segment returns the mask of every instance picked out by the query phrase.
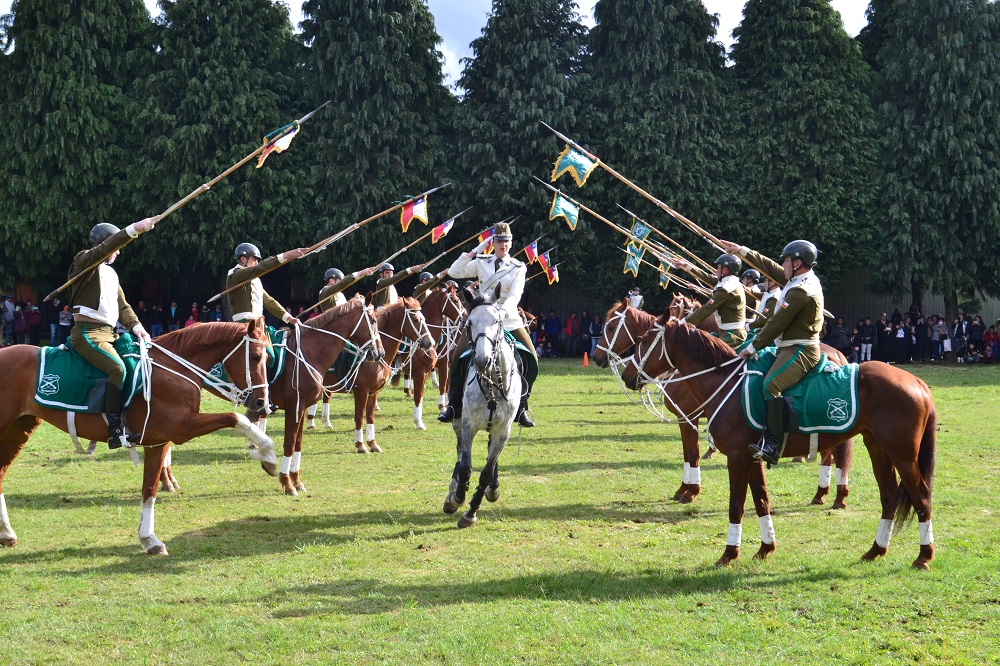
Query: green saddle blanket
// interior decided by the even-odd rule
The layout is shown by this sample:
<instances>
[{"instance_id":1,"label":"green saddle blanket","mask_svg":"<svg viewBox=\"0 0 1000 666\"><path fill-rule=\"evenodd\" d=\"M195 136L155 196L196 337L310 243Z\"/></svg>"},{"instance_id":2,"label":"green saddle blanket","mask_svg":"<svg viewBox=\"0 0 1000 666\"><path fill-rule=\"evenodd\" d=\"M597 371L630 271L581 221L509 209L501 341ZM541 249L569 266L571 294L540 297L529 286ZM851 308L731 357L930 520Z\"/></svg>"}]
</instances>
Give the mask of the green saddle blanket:
<instances>
[{"instance_id":1,"label":"green saddle blanket","mask_svg":"<svg viewBox=\"0 0 1000 666\"><path fill-rule=\"evenodd\" d=\"M276 329L268 324L266 328L271 344L267 351L268 358L267 369L268 384L273 384L281 374L284 368L287 350L286 341L286 331ZM228 383L230 380L221 362L216 364L209 370L209 374L219 381Z\"/></svg>"},{"instance_id":2,"label":"green saddle blanket","mask_svg":"<svg viewBox=\"0 0 1000 666\"><path fill-rule=\"evenodd\" d=\"M851 429L856 421L858 409L858 364L849 364L839 367L829 361L824 353L816 367L794 386L783 393L784 397L789 398L797 418L796 432L809 434L842 433ZM776 357L777 347L768 347L757 352L757 358L750 358L746 365L741 394L741 403L746 422L757 431L763 431L766 420L763 382Z\"/></svg>"},{"instance_id":3,"label":"green saddle blanket","mask_svg":"<svg viewBox=\"0 0 1000 666\"><path fill-rule=\"evenodd\" d=\"M64 411L98 413L104 413L106 375L88 362L67 346L39 347L35 401L44 406ZM135 339L130 333L119 336L113 346L123 361L126 369L125 384L126 405L130 406L134 398L142 389L141 373L137 372L141 352Z\"/></svg>"},{"instance_id":4,"label":"green saddle blanket","mask_svg":"<svg viewBox=\"0 0 1000 666\"><path fill-rule=\"evenodd\" d=\"M538 374L538 363L533 353L522 343L513 336L510 332L505 330L504 333L505 337L514 347L517 353L516 355L519 361L519 369L522 375L529 384L533 384ZM459 366L463 362L470 363L474 350L471 346L459 358Z\"/></svg>"}]
</instances>

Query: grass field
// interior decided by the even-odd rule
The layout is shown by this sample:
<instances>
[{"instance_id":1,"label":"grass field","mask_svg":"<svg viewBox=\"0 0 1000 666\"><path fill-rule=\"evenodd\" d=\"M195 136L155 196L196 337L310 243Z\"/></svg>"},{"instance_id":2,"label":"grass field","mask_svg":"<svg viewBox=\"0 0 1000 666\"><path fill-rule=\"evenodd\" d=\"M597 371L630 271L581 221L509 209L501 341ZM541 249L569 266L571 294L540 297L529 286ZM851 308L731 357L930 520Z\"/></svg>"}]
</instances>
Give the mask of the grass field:
<instances>
[{"instance_id":1,"label":"grass field","mask_svg":"<svg viewBox=\"0 0 1000 666\"><path fill-rule=\"evenodd\" d=\"M243 440L225 432L174 449L174 465L182 490L159 496L156 531L171 552L169 558L143 555L136 538L141 474L122 453L101 448L93 458L75 455L66 436L45 424L9 471L4 487L10 518L21 543L0 553L0 664L442 663L929 664L997 664L1000 644L1000 518L999 370L988 367L915 367L934 391L939 417L934 503L937 556L929 573L908 568L918 551L917 524L897 528L886 559L867 565L857 561L872 543L879 516L878 498L864 446L856 446L847 511L807 505L818 481L816 464L783 464L769 472L778 549L766 564L751 560L760 538L752 509L745 520L743 556L730 571L713 568L726 539L728 486L723 456L703 463L703 493L689 506L669 501L681 481L682 463L677 426L660 423L621 396L610 372L568 361L544 361L533 405L539 427L516 434L501 458L501 500L482 507L477 527L464 531L440 511L455 458L455 436L427 413L428 432L416 432L401 389L385 392L377 427L384 455L355 455L347 399L334 400L335 430L307 432L302 473L309 492L288 499L245 453ZM485 447L480 438L474 460L481 466ZM206 399L206 408L221 411L227 405ZM272 437L282 421L270 420Z\"/></svg>"}]
</instances>

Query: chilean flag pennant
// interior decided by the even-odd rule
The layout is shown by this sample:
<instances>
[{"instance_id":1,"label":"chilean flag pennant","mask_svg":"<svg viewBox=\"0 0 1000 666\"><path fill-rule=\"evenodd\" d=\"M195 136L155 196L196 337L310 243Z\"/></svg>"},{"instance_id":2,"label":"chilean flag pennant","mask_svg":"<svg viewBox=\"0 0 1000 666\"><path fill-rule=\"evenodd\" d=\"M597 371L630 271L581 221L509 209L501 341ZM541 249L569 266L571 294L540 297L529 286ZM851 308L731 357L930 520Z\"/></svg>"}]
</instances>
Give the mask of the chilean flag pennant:
<instances>
[{"instance_id":1,"label":"chilean flag pennant","mask_svg":"<svg viewBox=\"0 0 1000 666\"><path fill-rule=\"evenodd\" d=\"M455 218L451 218L444 223L433 228L432 231L432 244L435 244L451 230L455 222Z\"/></svg>"},{"instance_id":2,"label":"chilean flag pennant","mask_svg":"<svg viewBox=\"0 0 1000 666\"><path fill-rule=\"evenodd\" d=\"M536 256L537 260L541 268L548 274L550 262L549 254L550 253L546 252Z\"/></svg>"},{"instance_id":3,"label":"chilean flag pennant","mask_svg":"<svg viewBox=\"0 0 1000 666\"><path fill-rule=\"evenodd\" d=\"M538 257L538 252L537 241L532 242L532 243L525 247L525 253L528 260L529 265L535 262Z\"/></svg>"},{"instance_id":4,"label":"chilean flag pennant","mask_svg":"<svg viewBox=\"0 0 1000 666\"><path fill-rule=\"evenodd\" d=\"M492 238L493 234L493 230L492 227L479 234L478 239L479 243L481 243ZM486 254L491 254L493 251L493 246L491 240L483 252Z\"/></svg>"},{"instance_id":5,"label":"chilean flag pennant","mask_svg":"<svg viewBox=\"0 0 1000 666\"><path fill-rule=\"evenodd\" d=\"M402 231L406 233L410 224L413 219L420 219L425 225L428 224L427 201L425 196L412 200L403 205L401 213L401 221Z\"/></svg>"},{"instance_id":6,"label":"chilean flag pennant","mask_svg":"<svg viewBox=\"0 0 1000 666\"><path fill-rule=\"evenodd\" d=\"M557 266L547 266L546 269L546 274L548 281L549 285L559 281L559 277L558 273Z\"/></svg>"}]
</instances>

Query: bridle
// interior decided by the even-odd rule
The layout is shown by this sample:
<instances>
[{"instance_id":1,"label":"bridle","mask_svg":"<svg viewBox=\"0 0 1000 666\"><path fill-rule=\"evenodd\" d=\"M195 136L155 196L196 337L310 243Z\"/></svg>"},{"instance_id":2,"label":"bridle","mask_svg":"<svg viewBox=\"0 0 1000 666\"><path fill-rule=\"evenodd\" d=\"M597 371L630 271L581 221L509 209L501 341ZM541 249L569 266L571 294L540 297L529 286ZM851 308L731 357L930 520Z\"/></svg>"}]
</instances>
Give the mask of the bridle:
<instances>
[{"instance_id":1,"label":"bridle","mask_svg":"<svg viewBox=\"0 0 1000 666\"><path fill-rule=\"evenodd\" d=\"M466 328L466 333L470 341L470 348L474 354L479 339L485 339L490 345L490 354L483 373L476 371L474 377L483 396L486 400L489 413L487 432L491 430L499 397L509 401L510 380L513 376L513 368L508 368L507 383L501 375L500 360L504 345L508 346L513 354L514 348L507 340L504 334L503 319L499 308L490 302L478 307L490 307L495 315L495 325L496 333L492 338L483 330L473 337L471 317L467 317Z\"/></svg>"}]
</instances>

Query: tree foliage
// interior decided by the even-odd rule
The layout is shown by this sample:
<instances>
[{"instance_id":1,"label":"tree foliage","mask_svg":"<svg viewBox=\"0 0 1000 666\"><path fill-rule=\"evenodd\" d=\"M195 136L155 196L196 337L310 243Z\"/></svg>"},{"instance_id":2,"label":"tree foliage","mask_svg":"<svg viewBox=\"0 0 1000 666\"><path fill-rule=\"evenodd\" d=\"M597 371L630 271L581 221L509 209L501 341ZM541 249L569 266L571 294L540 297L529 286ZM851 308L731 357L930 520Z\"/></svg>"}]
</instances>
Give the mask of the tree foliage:
<instances>
[{"instance_id":1,"label":"tree foliage","mask_svg":"<svg viewBox=\"0 0 1000 666\"><path fill-rule=\"evenodd\" d=\"M980 259L1000 255L1000 78L1000 25L997 5L981 0L917 0L892 4L882 17L885 38L874 53L879 75L875 86L884 173L884 205L887 240L879 252L878 277L883 285L898 287L912 283L917 293L926 287L944 295L951 310L961 296L1000 293L1000 277L991 262Z\"/></svg>"},{"instance_id":2,"label":"tree foliage","mask_svg":"<svg viewBox=\"0 0 1000 666\"><path fill-rule=\"evenodd\" d=\"M839 17L826 0L749 0L732 49L740 118L731 127L739 155L737 166L743 197L740 225L744 232L738 240L774 255L789 241L800 237L814 241L819 248L822 273L831 279L863 260L856 248L868 245L875 216L875 145L873 112L867 93L869 72L857 44L846 35Z\"/></svg>"}]
</instances>

